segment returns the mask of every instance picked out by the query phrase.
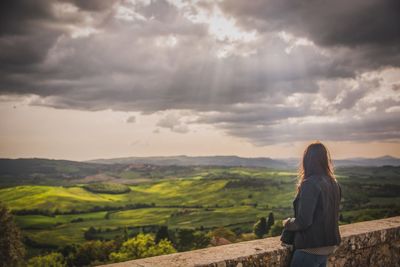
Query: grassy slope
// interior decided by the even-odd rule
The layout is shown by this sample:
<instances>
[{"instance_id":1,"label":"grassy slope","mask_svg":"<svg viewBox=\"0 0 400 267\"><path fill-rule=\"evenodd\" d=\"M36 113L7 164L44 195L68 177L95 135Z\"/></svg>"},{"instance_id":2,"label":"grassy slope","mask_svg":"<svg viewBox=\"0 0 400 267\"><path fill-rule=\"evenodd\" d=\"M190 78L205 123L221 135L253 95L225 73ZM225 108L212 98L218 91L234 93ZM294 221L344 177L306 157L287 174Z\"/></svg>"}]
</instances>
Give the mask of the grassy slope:
<instances>
[{"instance_id":1,"label":"grassy slope","mask_svg":"<svg viewBox=\"0 0 400 267\"><path fill-rule=\"evenodd\" d=\"M280 190L271 187L259 188L224 188L229 179L200 179L205 173L198 173L190 179L178 179L131 186L131 192L124 194L105 194L91 193L80 187L28 186L21 186L10 188L0 189L0 201L4 202L12 209L45 209L67 211L72 209L84 211L91 207L98 206L118 206L137 203L155 203L157 207L115 212L111 213L109 219L105 219L106 212L101 212L70 215L58 215L53 217L37 215L16 216L17 222L33 240L41 243L61 245L66 243L83 242L83 232L91 226L97 227L108 228L131 226L141 226L155 224L168 224L171 228L178 227L214 227L257 220L257 216L266 216L273 206L287 206L286 212L290 212L291 199L293 195L293 183ZM159 207L159 206L188 205L186 206L203 205L201 209L188 209L177 216L170 215L184 208L177 208ZM262 173L258 171L258 175L266 179L293 180L292 173L285 174L278 178L274 178L267 172ZM250 173L238 168L231 171L245 175L252 175L257 173L250 169ZM82 218L83 222L71 223L71 219ZM277 210L275 215L282 216L281 210ZM215 169L216 174L227 171ZM247 205L257 203L257 207ZM48 236L53 236L49 241ZM211 170L207 170L208 175Z\"/></svg>"},{"instance_id":2,"label":"grassy slope","mask_svg":"<svg viewBox=\"0 0 400 267\"><path fill-rule=\"evenodd\" d=\"M39 243L62 245L84 241L82 233L91 226L104 229L108 228L141 226L157 224L168 224L170 228L181 227L213 227L231 225L237 223L253 222L260 216L265 216L272 210L278 219L292 214L291 207L294 192L295 174L291 172L281 172L262 169L230 168L199 168L185 178L164 180L156 182L130 186L131 192L124 194L101 194L89 192L79 186L69 187L47 186L19 186L11 188L0 189L0 201L5 203L12 209L45 209L65 211L75 210L86 211L93 206L119 206L138 203L155 203L157 207L111 212L109 219L105 219L106 211L71 215L59 215L52 217L37 215L16 216L17 223L24 229L24 233ZM398 203L398 198L366 197L368 191L364 192L361 185L372 181L376 183L379 181L391 184L398 184L399 180L398 169L353 169L338 170L338 177L343 184L347 182L360 183L359 192L347 192L347 196L362 196L365 200L362 206L353 211L344 211L343 215L368 219L367 213L381 217L386 216L380 207L370 208L364 204L389 204ZM238 176L248 178L263 178L274 186L228 188L224 187L231 180ZM202 208L188 208L166 207L175 205L185 206L202 205ZM70 222L78 218L83 218L82 222ZM248 223L240 226L248 228L253 223ZM256 207L251 204L258 203Z\"/></svg>"},{"instance_id":3,"label":"grassy slope","mask_svg":"<svg viewBox=\"0 0 400 267\"><path fill-rule=\"evenodd\" d=\"M70 187L48 186L19 186L0 190L0 201L6 203L9 208L14 210L25 209L38 209L53 210L58 209L62 211L67 211L72 209L83 210L98 205L106 205L111 203L112 201L101 195L89 192L81 187Z\"/></svg>"},{"instance_id":4,"label":"grassy slope","mask_svg":"<svg viewBox=\"0 0 400 267\"><path fill-rule=\"evenodd\" d=\"M52 210L69 211L73 209L84 211L95 206L117 206L138 203L154 203L158 206L173 205L196 205L213 206L217 204L220 206L226 206L256 203L260 205L290 205L290 200L293 195L293 190L294 186L291 184L285 184L279 189L275 187L253 188L223 188L229 179L214 180L200 179L177 179L147 184L143 184L130 187L132 191L124 194L103 194L90 192L80 187L30 186L19 186L11 188L0 189L0 201L6 203L8 207L15 210L24 209L45 209ZM247 197L251 194L251 198Z\"/></svg>"}]
</instances>

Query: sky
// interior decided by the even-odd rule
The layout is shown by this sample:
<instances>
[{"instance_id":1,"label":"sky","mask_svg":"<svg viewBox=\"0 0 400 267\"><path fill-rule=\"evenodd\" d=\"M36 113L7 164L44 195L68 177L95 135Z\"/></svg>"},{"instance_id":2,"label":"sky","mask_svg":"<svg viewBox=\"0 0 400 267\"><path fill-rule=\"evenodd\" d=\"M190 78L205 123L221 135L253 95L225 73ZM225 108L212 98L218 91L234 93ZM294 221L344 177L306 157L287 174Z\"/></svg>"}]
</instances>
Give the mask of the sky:
<instances>
[{"instance_id":1,"label":"sky","mask_svg":"<svg viewBox=\"0 0 400 267\"><path fill-rule=\"evenodd\" d=\"M400 26L400 2L396 0L319 1L315 0L205 0L201 1L171 0L2 0L0 4L0 158L39 157L78 160L133 156L188 155L237 155L247 157L299 157L308 143L319 140L326 144L334 158L394 156L400 157Z\"/></svg>"}]
</instances>

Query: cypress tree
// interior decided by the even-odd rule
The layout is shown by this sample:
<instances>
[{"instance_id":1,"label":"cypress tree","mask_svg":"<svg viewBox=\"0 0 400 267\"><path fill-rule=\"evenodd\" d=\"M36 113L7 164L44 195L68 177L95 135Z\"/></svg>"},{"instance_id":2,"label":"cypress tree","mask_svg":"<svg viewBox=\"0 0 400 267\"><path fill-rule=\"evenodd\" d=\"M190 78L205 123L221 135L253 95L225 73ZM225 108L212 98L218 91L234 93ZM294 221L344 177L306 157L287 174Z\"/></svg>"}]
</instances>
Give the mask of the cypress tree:
<instances>
[{"instance_id":1,"label":"cypress tree","mask_svg":"<svg viewBox=\"0 0 400 267\"><path fill-rule=\"evenodd\" d=\"M265 217L261 217L254 225L253 230L255 234L258 238L262 238L264 234L268 233L267 232L267 224L266 219Z\"/></svg>"},{"instance_id":2,"label":"cypress tree","mask_svg":"<svg viewBox=\"0 0 400 267\"><path fill-rule=\"evenodd\" d=\"M168 227L163 225L163 226L160 227L156 234L155 238L155 242L158 244L162 239L166 239L170 241L171 241L171 240L169 236L168 229Z\"/></svg>"},{"instance_id":3,"label":"cypress tree","mask_svg":"<svg viewBox=\"0 0 400 267\"><path fill-rule=\"evenodd\" d=\"M23 265L23 259L25 254L25 250L24 245L22 241L22 237L21 233L19 229L15 224L14 219L12 215L6 207L0 203L0 263L0 267L19 266Z\"/></svg>"},{"instance_id":4,"label":"cypress tree","mask_svg":"<svg viewBox=\"0 0 400 267\"><path fill-rule=\"evenodd\" d=\"M273 226L275 222L274 217L274 215L271 211L268 216L267 225L267 233L269 232L272 226Z\"/></svg>"}]
</instances>

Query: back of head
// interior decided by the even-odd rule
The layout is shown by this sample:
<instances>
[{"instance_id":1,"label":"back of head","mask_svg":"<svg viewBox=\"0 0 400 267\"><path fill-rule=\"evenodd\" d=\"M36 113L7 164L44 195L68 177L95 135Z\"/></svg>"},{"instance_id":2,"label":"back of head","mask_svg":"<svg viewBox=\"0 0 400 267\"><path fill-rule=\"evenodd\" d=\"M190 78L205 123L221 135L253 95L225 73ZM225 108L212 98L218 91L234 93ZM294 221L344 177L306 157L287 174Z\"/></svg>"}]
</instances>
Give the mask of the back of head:
<instances>
[{"instance_id":1,"label":"back of head","mask_svg":"<svg viewBox=\"0 0 400 267\"><path fill-rule=\"evenodd\" d=\"M327 176L335 180L332 163L331 161L330 154L328 150L321 142L317 141L317 142L312 143L305 149L302 160L299 170L299 176L298 191L303 180L309 177L314 175Z\"/></svg>"}]
</instances>

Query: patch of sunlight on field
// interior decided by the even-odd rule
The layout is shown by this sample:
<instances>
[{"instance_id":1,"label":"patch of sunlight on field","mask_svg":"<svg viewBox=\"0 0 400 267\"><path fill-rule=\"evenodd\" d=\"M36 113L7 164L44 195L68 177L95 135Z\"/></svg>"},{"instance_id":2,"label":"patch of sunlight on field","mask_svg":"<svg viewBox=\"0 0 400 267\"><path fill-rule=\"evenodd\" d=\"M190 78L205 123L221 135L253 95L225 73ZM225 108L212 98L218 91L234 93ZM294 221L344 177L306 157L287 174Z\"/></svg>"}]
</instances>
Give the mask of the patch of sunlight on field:
<instances>
[{"instance_id":1,"label":"patch of sunlight on field","mask_svg":"<svg viewBox=\"0 0 400 267\"><path fill-rule=\"evenodd\" d=\"M169 218L170 214L178 209L172 208L146 208L144 209L139 209L123 211L116 212L111 214L109 219L111 222L116 221L123 221L123 223L132 226L136 226L156 224L165 224Z\"/></svg>"},{"instance_id":2,"label":"patch of sunlight on field","mask_svg":"<svg viewBox=\"0 0 400 267\"><path fill-rule=\"evenodd\" d=\"M29 230L24 232L29 238L41 244L46 244L50 245L63 246L67 244L71 244L76 243L76 244L84 242L85 240L83 236L86 229L87 228L71 227L68 225L62 225L53 229L43 230Z\"/></svg>"},{"instance_id":3,"label":"patch of sunlight on field","mask_svg":"<svg viewBox=\"0 0 400 267\"><path fill-rule=\"evenodd\" d=\"M14 187L2 189L0 189L0 201L7 203L17 203L22 199L28 199L44 193L49 190L52 186L18 186Z\"/></svg>"},{"instance_id":4,"label":"patch of sunlight on field","mask_svg":"<svg viewBox=\"0 0 400 267\"><path fill-rule=\"evenodd\" d=\"M97 194L89 192L82 188L78 187L67 187L69 188L54 186L18 186L18 187L3 189L0 190L0 201L7 203L8 207L12 209L48 209L53 210L55 209L66 210L82 208L86 207L91 204L93 205L104 204L110 201Z\"/></svg>"},{"instance_id":5,"label":"patch of sunlight on field","mask_svg":"<svg viewBox=\"0 0 400 267\"><path fill-rule=\"evenodd\" d=\"M149 195L154 195L156 199L172 199L177 198L181 199L190 196L214 193L224 187L227 181L223 180L210 181L206 180L175 180L171 181L165 181L153 184L147 185L140 185L132 187L131 188L133 191L145 193Z\"/></svg>"},{"instance_id":6,"label":"patch of sunlight on field","mask_svg":"<svg viewBox=\"0 0 400 267\"><path fill-rule=\"evenodd\" d=\"M250 206L239 206L235 207L225 208L196 209L184 211L174 216L169 219L168 224L174 227L202 227L215 227L233 224L251 222L251 223L257 220L258 216L266 216L268 215L267 211L262 211Z\"/></svg>"},{"instance_id":7,"label":"patch of sunlight on field","mask_svg":"<svg viewBox=\"0 0 400 267\"><path fill-rule=\"evenodd\" d=\"M114 229L118 227L122 228L127 227L135 227L158 224L159 225L166 224L171 213L173 213L177 209L157 208L149 208L147 209L139 209L115 212L110 213L109 219L105 219L106 212L99 212L83 214L69 215L61 215L54 217L38 216L37 218L30 216L18 216L18 221L26 226L29 226L29 220L34 219L47 223L47 226L54 226L54 224L58 222L63 224L52 228L40 230L28 230L24 231L31 238L35 241L44 244L57 245L78 242L84 242L83 236L84 232L91 227L105 229L107 228ZM82 222L71 223L71 219L83 218ZM52 236L51 240L45 238L50 235Z\"/></svg>"}]
</instances>

